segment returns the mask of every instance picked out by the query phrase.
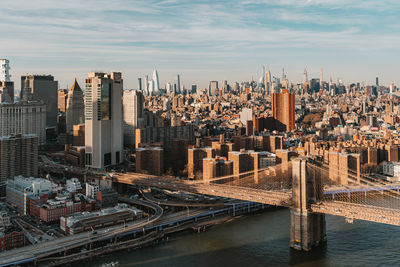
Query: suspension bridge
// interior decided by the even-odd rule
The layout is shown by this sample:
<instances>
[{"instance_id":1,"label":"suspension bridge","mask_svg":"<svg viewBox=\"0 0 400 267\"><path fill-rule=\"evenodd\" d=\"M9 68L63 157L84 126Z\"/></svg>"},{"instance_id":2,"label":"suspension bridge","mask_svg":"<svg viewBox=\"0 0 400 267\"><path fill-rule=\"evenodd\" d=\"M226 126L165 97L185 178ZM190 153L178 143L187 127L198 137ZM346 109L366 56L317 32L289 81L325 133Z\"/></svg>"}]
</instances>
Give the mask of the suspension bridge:
<instances>
[{"instance_id":1,"label":"suspension bridge","mask_svg":"<svg viewBox=\"0 0 400 267\"><path fill-rule=\"evenodd\" d=\"M291 240L290 244L294 249L307 251L316 246L326 241L325 224L325 214L345 217L347 221L362 220L400 226L400 185L388 183L367 176L363 176L348 171L344 171L339 168L334 171L340 178L341 184L334 180L330 179L330 171L329 166L311 157L303 157L292 160L290 166L278 166L205 180L197 180L193 181L174 178L168 178L136 173L115 173L111 174L114 183L131 184L142 186L147 186L214 196L225 197L277 206L288 207L291 211Z\"/></svg>"}]
</instances>

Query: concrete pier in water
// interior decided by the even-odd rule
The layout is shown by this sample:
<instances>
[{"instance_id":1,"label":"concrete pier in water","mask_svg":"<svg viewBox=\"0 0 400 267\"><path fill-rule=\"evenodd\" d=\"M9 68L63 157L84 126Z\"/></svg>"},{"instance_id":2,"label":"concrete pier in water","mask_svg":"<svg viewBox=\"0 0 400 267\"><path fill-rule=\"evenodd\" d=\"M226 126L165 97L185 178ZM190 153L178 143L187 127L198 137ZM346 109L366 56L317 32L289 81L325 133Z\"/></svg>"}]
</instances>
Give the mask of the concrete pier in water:
<instances>
[{"instance_id":1,"label":"concrete pier in water","mask_svg":"<svg viewBox=\"0 0 400 267\"><path fill-rule=\"evenodd\" d=\"M310 210L310 204L318 202L322 193L322 188L320 171L315 168L307 167L307 158L297 158L292 162L293 192L293 206L291 209L291 215L290 244L291 248L298 250L309 251L314 247L326 242L326 230L325 215L313 213Z\"/></svg>"}]
</instances>

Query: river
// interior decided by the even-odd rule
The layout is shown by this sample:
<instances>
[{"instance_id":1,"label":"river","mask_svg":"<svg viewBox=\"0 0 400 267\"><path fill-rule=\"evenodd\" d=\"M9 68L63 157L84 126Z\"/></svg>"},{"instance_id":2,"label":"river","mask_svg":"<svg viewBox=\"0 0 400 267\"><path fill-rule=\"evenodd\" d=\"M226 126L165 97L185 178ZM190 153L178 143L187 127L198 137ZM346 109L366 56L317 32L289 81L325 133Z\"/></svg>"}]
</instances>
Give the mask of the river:
<instances>
[{"instance_id":1,"label":"river","mask_svg":"<svg viewBox=\"0 0 400 267\"><path fill-rule=\"evenodd\" d=\"M311 252L298 252L289 248L289 228L290 218L288 210L282 209L246 216L211 228L199 234L190 232L181 233L170 236L168 242L130 252L118 252L78 265L90 267L101 266L106 263L119 262L118 266L172 266L176 267L185 266L225 266L234 267L239 266L243 267L258 266L400 266L400 227L361 221L356 221L352 224L347 224L342 217L326 216L328 242L326 246L315 249Z\"/></svg>"}]
</instances>

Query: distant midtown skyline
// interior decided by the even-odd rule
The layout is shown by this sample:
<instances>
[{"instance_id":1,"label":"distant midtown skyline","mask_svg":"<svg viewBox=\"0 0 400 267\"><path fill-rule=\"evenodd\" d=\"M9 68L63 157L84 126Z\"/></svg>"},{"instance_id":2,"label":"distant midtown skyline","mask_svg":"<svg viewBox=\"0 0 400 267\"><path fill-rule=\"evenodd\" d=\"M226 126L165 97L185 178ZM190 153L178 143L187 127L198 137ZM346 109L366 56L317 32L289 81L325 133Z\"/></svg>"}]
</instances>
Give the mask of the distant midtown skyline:
<instances>
[{"instance_id":1,"label":"distant midtown skyline","mask_svg":"<svg viewBox=\"0 0 400 267\"><path fill-rule=\"evenodd\" d=\"M132 73L132 71L122 71L118 69L108 70L102 70L98 69L85 72L76 72L76 75L72 74L69 78L62 74L57 75L55 71L51 72L44 72L26 71L15 75L11 60L11 80L15 82L15 88L18 92L20 88L20 77L27 74L25 73L39 75L53 75L58 82L60 89L70 89L76 77L77 78L78 83L82 85L87 77L89 72L102 71L100 72L121 71L124 82L124 89L138 89L138 78L142 78L142 89L144 86L145 76L148 75L151 80L153 77L153 73L154 69L150 69L147 73L142 70L140 76L136 73ZM193 84L197 85L199 89L208 88L209 82L214 80L219 81L222 87L223 80L227 80L229 84L236 82L240 83L253 80L258 82L262 72L260 67L257 73L240 76L244 79L234 79L230 80L225 78L222 73L220 78L212 75L210 79L206 80L199 77L197 81L195 75L189 75L186 77L181 73L171 74L171 71L165 70L168 75L163 75L164 71L157 68L157 70L159 77L159 88L164 90L167 83L172 83L176 82L177 74L179 74L181 80L180 84L187 89ZM354 79L348 80L332 75L332 82L337 83L339 79L346 85L351 83L364 82L365 85L375 85L377 77L379 78L379 84L382 86L389 86L393 82L399 87L400 85L394 81L390 81L384 79L385 76L376 76L371 77L366 80L358 80ZM290 83L296 84L303 83L304 77L304 68L293 74L293 75L285 68L285 73ZM317 71L311 71L307 68L308 74L308 80L320 78L319 68ZM282 68L279 70L271 70L271 75L281 79L282 73ZM330 75L324 73L323 80L329 83ZM293 77L299 77L296 79L291 79L292 75Z\"/></svg>"}]
</instances>

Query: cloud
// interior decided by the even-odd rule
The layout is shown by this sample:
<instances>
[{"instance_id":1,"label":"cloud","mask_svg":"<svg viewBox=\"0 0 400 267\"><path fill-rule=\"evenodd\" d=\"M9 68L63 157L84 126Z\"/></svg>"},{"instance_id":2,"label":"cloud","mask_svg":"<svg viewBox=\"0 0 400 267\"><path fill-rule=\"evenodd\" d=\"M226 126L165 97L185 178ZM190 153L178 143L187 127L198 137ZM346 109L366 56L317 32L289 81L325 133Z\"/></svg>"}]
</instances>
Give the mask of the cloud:
<instances>
[{"instance_id":1,"label":"cloud","mask_svg":"<svg viewBox=\"0 0 400 267\"><path fill-rule=\"evenodd\" d=\"M55 5L53 0L38 0L36 1L12 1L0 9L0 34L7 37L6 41L0 43L0 51L6 56L17 59L19 64L31 67L33 62L40 62L40 67L50 69L64 69L65 67L90 68L99 65L101 69L108 64L119 64L135 69L139 67L155 65L174 69L183 69L194 72L197 66L210 69L214 66L226 69L229 74L229 67L239 62L245 67L255 61L275 60L274 64L308 64L298 60L317 50L326 55L329 62L336 61L332 54L365 56L380 62L386 55L390 55L390 59L396 58L400 48L399 26L397 15L400 8L400 3L393 0L334 0L292 0L200 1L168 0L162 1L94 0L82 1L74 0L59 2ZM355 63L342 56L343 64ZM285 63L278 62L285 57Z\"/></svg>"}]
</instances>

